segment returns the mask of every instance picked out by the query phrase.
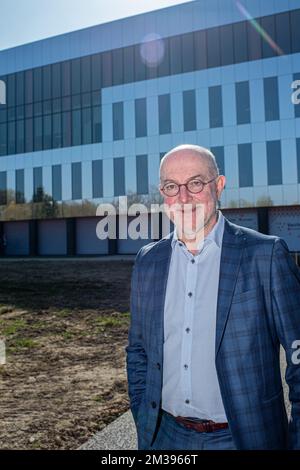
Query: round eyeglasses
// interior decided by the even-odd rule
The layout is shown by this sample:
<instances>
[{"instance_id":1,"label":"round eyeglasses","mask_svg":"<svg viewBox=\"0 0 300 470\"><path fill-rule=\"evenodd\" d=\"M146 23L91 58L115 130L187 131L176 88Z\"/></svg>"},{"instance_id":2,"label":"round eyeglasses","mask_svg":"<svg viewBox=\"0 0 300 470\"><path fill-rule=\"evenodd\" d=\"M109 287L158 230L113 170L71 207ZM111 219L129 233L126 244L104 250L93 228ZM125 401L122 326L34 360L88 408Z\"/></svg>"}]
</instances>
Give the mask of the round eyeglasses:
<instances>
[{"instance_id":1,"label":"round eyeglasses","mask_svg":"<svg viewBox=\"0 0 300 470\"><path fill-rule=\"evenodd\" d=\"M194 178L188 181L187 183L183 184L178 184L174 182L168 182L161 187L162 192L167 196L170 197L176 196L179 192L181 186L185 186L188 192L195 194L200 193L204 188L204 186L210 183L219 177L215 177L209 181L205 182L198 178Z\"/></svg>"}]
</instances>

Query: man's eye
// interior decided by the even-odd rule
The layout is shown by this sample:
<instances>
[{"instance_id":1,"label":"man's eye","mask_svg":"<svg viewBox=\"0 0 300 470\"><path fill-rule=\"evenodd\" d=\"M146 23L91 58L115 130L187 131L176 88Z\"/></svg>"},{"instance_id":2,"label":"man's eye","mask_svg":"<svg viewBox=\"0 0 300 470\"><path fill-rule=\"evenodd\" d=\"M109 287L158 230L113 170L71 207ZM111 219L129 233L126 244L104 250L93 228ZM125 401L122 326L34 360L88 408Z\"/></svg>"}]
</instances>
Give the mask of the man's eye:
<instances>
[{"instance_id":1,"label":"man's eye","mask_svg":"<svg viewBox=\"0 0 300 470\"><path fill-rule=\"evenodd\" d=\"M176 185L174 184L170 184L172 183L169 184L165 186L165 190L170 191L174 190L176 187Z\"/></svg>"},{"instance_id":2,"label":"man's eye","mask_svg":"<svg viewBox=\"0 0 300 470\"><path fill-rule=\"evenodd\" d=\"M193 180L189 182L189 187L193 188L197 188L201 187L202 183L200 180Z\"/></svg>"}]
</instances>

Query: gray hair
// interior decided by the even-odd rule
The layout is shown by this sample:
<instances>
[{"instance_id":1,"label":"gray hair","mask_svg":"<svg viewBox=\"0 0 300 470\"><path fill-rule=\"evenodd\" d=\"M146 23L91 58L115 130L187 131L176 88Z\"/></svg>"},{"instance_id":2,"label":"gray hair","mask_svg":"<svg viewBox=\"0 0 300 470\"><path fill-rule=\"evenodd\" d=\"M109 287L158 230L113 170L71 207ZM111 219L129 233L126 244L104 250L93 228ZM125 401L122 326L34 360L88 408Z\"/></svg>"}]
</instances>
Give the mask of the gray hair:
<instances>
[{"instance_id":1,"label":"gray hair","mask_svg":"<svg viewBox=\"0 0 300 470\"><path fill-rule=\"evenodd\" d=\"M207 164L208 172L208 177L213 178L219 176L219 169L217 165L215 157L211 151L204 147L196 145L187 144L183 144L176 147L172 149L164 155L162 159L161 159L159 171L159 176L161 176L162 167L165 163L172 155L182 151L188 151L199 156L199 158L205 159Z\"/></svg>"}]
</instances>

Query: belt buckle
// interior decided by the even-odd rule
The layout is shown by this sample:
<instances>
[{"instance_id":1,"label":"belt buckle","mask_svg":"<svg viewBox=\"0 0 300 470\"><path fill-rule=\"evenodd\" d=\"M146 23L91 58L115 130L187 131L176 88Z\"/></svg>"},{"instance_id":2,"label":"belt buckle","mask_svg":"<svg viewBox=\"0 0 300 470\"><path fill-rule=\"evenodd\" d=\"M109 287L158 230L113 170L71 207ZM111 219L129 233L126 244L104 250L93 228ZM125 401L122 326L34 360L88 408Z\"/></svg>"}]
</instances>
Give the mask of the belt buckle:
<instances>
[{"instance_id":1,"label":"belt buckle","mask_svg":"<svg viewBox=\"0 0 300 470\"><path fill-rule=\"evenodd\" d=\"M213 427L211 422L209 421L201 423L204 428L204 431L202 432L208 433L213 432Z\"/></svg>"}]
</instances>

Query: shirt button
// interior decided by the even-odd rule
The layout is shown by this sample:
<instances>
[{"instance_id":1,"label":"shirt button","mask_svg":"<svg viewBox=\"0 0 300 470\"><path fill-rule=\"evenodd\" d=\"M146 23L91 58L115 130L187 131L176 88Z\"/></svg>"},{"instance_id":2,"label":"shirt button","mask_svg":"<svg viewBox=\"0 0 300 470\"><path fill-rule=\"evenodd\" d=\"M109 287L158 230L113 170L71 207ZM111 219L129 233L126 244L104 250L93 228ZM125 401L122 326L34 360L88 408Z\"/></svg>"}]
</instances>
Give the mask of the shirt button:
<instances>
[{"instance_id":1,"label":"shirt button","mask_svg":"<svg viewBox=\"0 0 300 470\"><path fill-rule=\"evenodd\" d=\"M184 366L185 369L188 369L188 365L186 363Z\"/></svg>"},{"instance_id":2,"label":"shirt button","mask_svg":"<svg viewBox=\"0 0 300 470\"><path fill-rule=\"evenodd\" d=\"M186 404L189 404L190 402L189 398L188 400L187 398L185 401Z\"/></svg>"},{"instance_id":3,"label":"shirt button","mask_svg":"<svg viewBox=\"0 0 300 470\"><path fill-rule=\"evenodd\" d=\"M192 258L191 263L193 263L194 265L195 261L194 258L193 260Z\"/></svg>"},{"instance_id":4,"label":"shirt button","mask_svg":"<svg viewBox=\"0 0 300 470\"><path fill-rule=\"evenodd\" d=\"M190 297L192 297L192 292L189 292L188 295Z\"/></svg>"},{"instance_id":5,"label":"shirt button","mask_svg":"<svg viewBox=\"0 0 300 470\"><path fill-rule=\"evenodd\" d=\"M186 331L188 334L190 332L190 328L186 328L185 332Z\"/></svg>"},{"instance_id":6,"label":"shirt button","mask_svg":"<svg viewBox=\"0 0 300 470\"><path fill-rule=\"evenodd\" d=\"M151 404L152 408L156 408L156 402L152 402Z\"/></svg>"}]
</instances>

